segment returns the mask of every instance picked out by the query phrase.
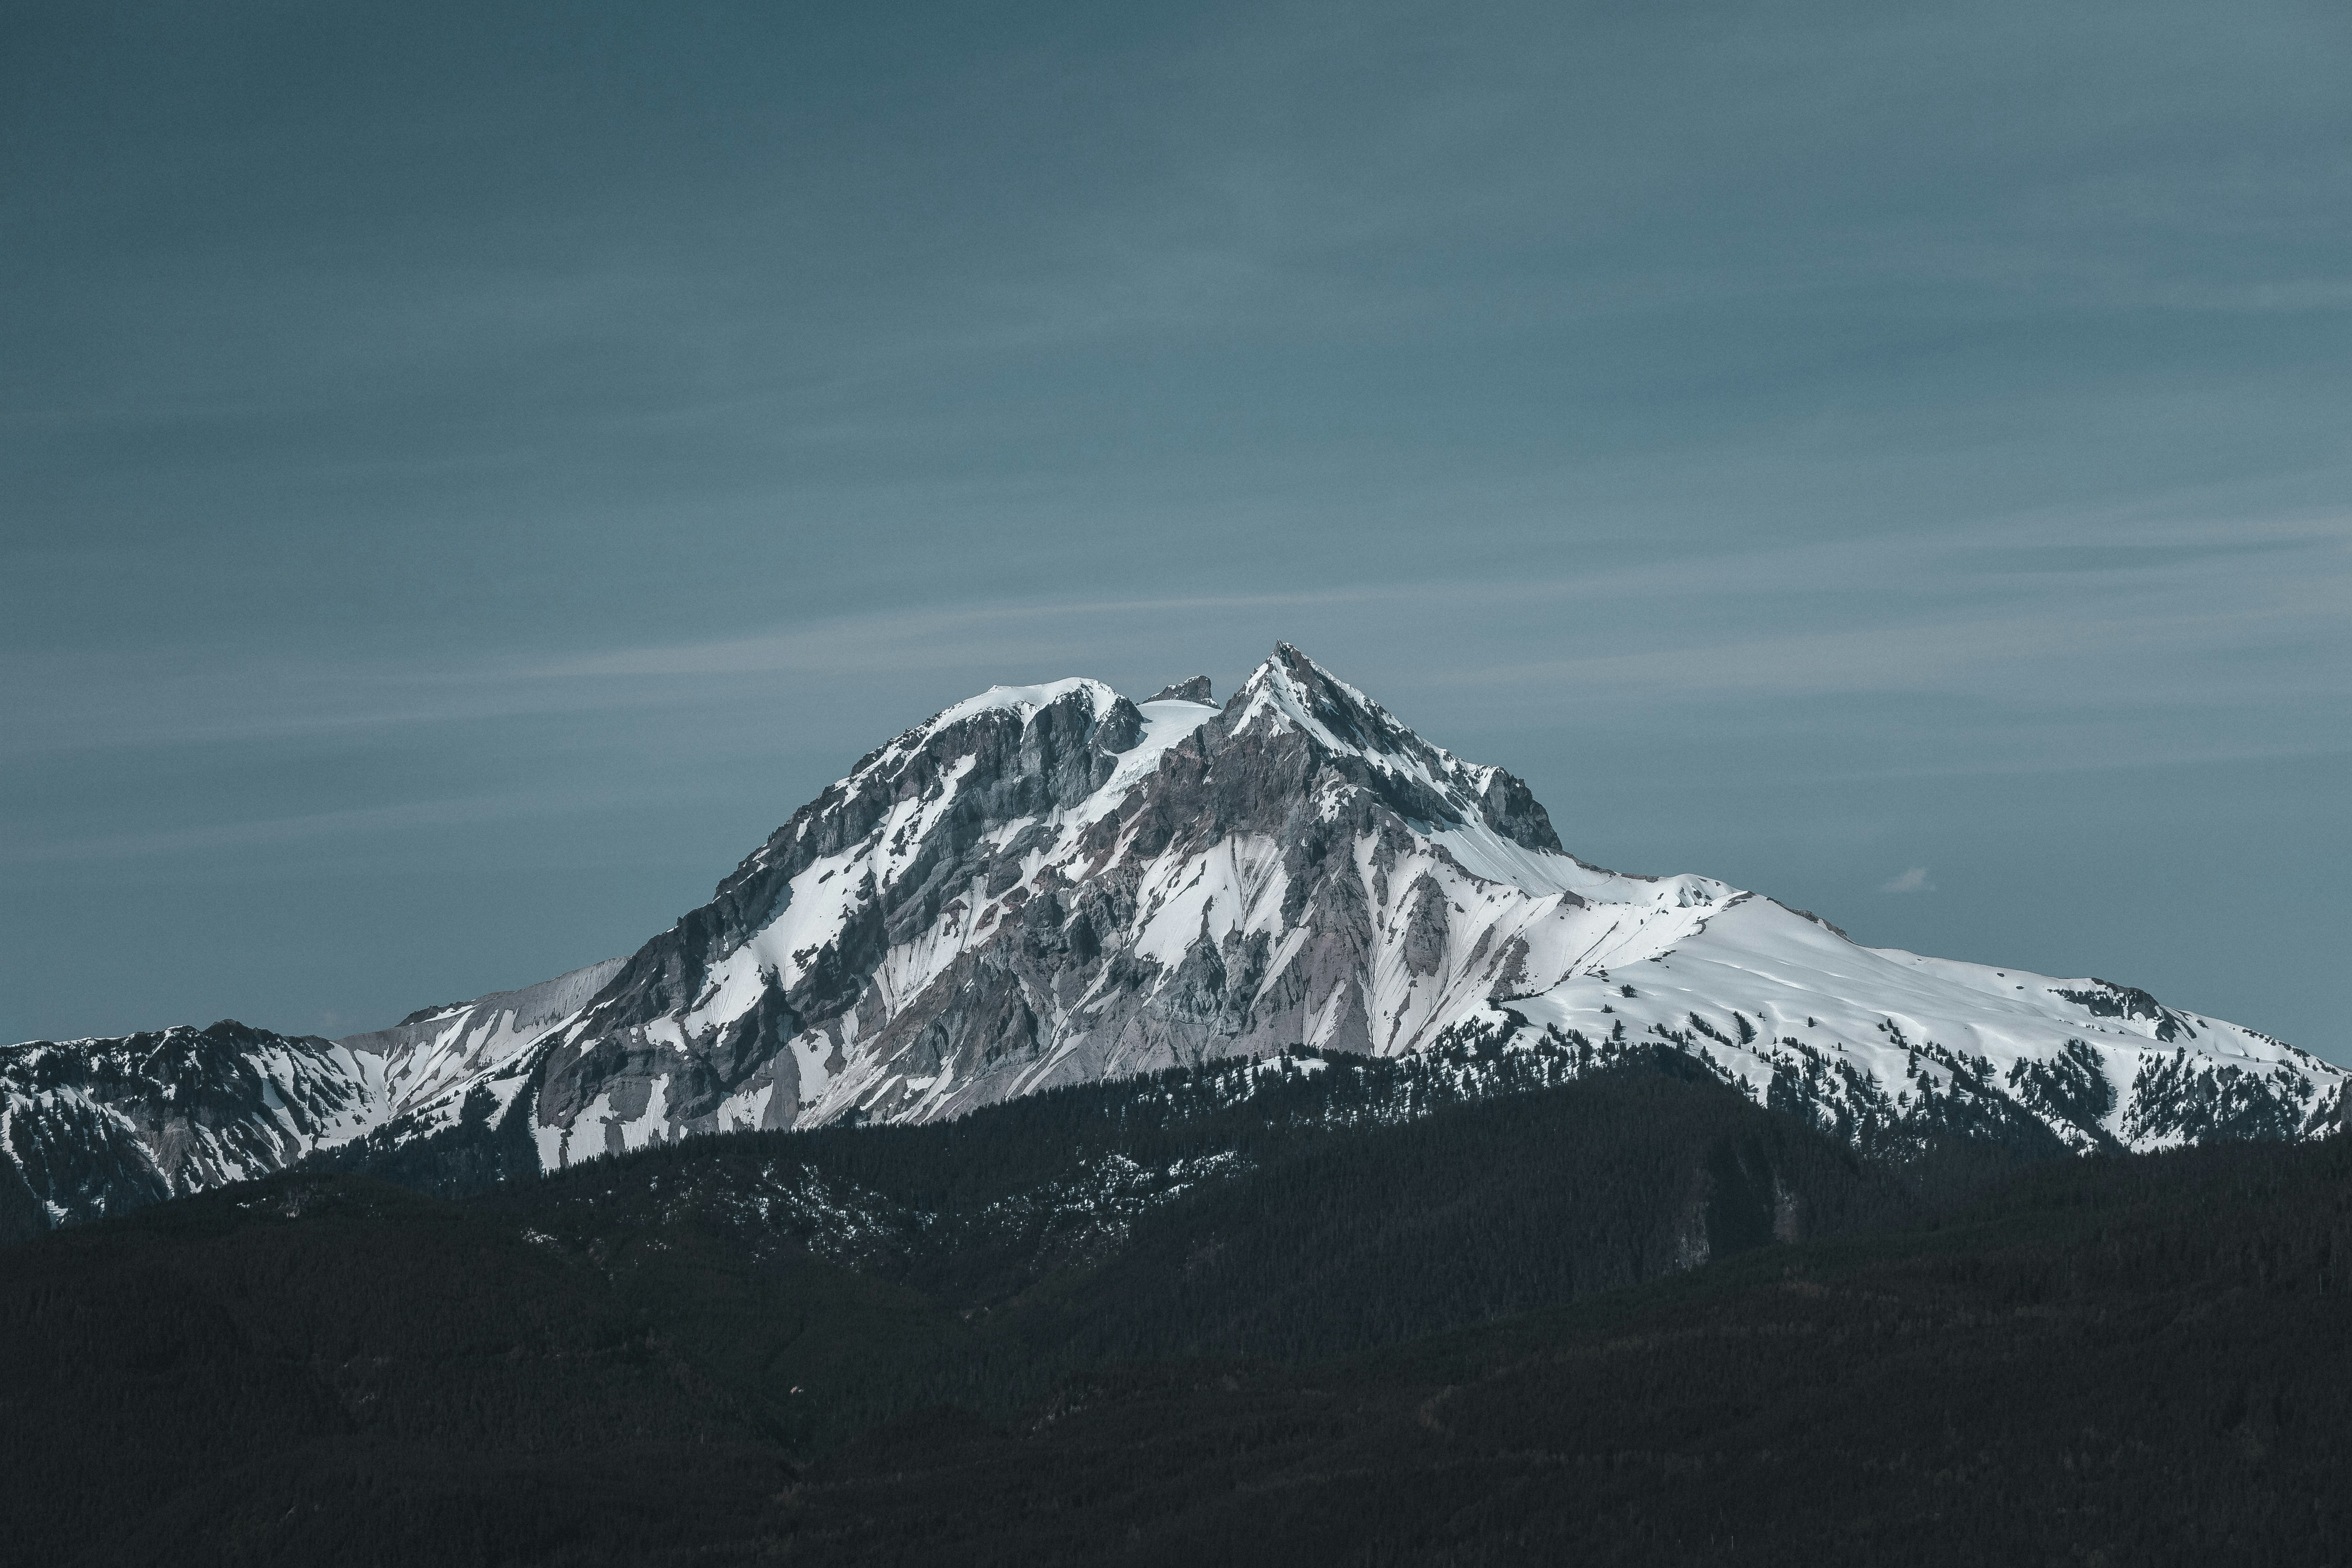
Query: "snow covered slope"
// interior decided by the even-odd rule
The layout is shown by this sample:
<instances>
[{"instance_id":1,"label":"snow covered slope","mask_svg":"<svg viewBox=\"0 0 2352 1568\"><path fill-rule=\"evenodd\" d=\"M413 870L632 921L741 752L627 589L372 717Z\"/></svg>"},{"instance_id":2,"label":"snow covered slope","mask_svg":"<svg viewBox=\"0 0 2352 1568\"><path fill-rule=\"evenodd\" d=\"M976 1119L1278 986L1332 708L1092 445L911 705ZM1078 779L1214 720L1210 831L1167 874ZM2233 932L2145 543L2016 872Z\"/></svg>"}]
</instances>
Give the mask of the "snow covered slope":
<instances>
[{"instance_id":1,"label":"snow covered slope","mask_svg":"<svg viewBox=\"0 0 2352 1568\"><path fill-rule=\"evenodd\" d=\"M1298 1047L1391 1056L1466 1037L1539 1043L1595 1064L1660 1043L1689 1053L1759 1098L1875 1146L2030 1117L2076 1148L2150 1148L2214 1137L2309 1135L2343 1115L2344 1072L2257 1032L2168 1008L2129 986L2004 971L1857 946L1823 921L1705 877L1647 878L1602 870L1568 854L1524 783L1427 743L1369 699L1284 644L1221 709L1197 677L1139 705L1091 679L991 689L871 752L741 863L705 905L626 958L347 1040L264 1047L337 1084L334 1117L283 1124L269 1151L350 1137L354 1118L394 1142L490 1118L550 1166L696 1133L854 1120L929 1121L1053 1086ZM1 1068L12 1119L28 1114L23 1060L115 1059L122 1041L16 1047ZM157 1157L156 1178L178 1191L248 1167ZM0 1141L40 1193L13 1130Z\"/></svg>"},{"instance_id":2,"label":"snow covered slope","mask_svg":"<svg viewBox=\"0 0 2352 1568\"><path fill-rule=\"evenodd\" d=\"M502 1111L520 1085L520 1066L530 1047L578 1016L626 962L615 957L522 989L489 994L470 1002L419 1010L388 1029L344 1037L334 1044L374 1064L383 1088L380 1122L416 1117L436 1122L454 1118L467 1093L487 1086Z\"/></svg>"}]
</instances>

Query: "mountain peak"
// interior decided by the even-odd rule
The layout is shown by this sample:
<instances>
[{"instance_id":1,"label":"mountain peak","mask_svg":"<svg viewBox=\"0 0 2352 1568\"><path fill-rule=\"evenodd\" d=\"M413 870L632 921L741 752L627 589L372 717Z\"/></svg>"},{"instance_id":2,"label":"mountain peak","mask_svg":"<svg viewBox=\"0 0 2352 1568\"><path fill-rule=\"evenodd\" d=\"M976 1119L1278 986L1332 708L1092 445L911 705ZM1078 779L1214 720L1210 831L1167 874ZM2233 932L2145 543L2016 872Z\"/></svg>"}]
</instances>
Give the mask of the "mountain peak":
<instances>
[{"instance_id":1,"label":"mountain peak","mask_svg":"<svg viewBox=\"0 0 2352 1568\"><path fill-rule=\"evenodd\" d=\"M1239 736L1263 715L1274 727L1300 730L1334 752L1365 756L1394 752L1405 746L1440 755L1436 748L1427 746L1364 692L1336 678L1294 645L1283 641L1251 675L1236 695L1228 731Z\"/></svg>"},{"instance_id":2,"label":"mountain peak","mask_svg":"<svg viewBox=\"0 0 2352 1568\"><path fill-rule=\"evenodd\" d=\"M1213 702L1211 679L1205 675L1197 675L1186 679L1168 685L1146 700L1151 702L1173 700L1188 701L1205 705Z\"/></svg>"},{"instance_id":3,"label":"mountain peak","mask_svg":"<svg viewBox=\"0 0 2352 1568\"><path fill-rule=\"evenodd\" d=\"M1299 733L1361 775L1359 779L1406 818L1440 828L1487 828L1522 849L1559 856L1565 853L1547 815L1524 783L1499 767L1469 764L1423 739L1366 694L1318 665L1293 644L1284 642L1250 677L1221 721L1227 735L1238 739L1257 731Z\"/></svg>"}]
</instances>

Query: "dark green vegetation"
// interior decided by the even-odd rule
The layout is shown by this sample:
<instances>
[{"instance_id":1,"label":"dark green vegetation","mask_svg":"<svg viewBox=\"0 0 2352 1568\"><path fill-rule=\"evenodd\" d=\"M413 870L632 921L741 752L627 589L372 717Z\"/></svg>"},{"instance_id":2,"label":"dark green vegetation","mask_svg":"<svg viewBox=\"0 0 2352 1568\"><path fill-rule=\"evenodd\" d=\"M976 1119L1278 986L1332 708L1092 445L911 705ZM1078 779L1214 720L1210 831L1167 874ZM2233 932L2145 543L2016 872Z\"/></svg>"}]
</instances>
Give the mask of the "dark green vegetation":
<instances>
[{"instance_id":1,"label":"dark green vegetation","mask_svg":"<svg viewBox=\"0 0 2352 1568\"><path fill-rule=\"evenodd\" d=\"M1596 1562L2338 1562L2352 1524L2340 1480L2352 1458L2352 1153L2345 1141L2049 1162L1956 1144L1882 1167L1660 1057L1563 1087L1451 1103L1437 1063L1407 1120L1391 1084L1337 1068L1181 1076L1020 1101L944 1127L711 1138L451 1201L352 1173L301 1173L51 1235L0 1257L0 1560L21 1563Z\"/></svg>"}]
</instances>

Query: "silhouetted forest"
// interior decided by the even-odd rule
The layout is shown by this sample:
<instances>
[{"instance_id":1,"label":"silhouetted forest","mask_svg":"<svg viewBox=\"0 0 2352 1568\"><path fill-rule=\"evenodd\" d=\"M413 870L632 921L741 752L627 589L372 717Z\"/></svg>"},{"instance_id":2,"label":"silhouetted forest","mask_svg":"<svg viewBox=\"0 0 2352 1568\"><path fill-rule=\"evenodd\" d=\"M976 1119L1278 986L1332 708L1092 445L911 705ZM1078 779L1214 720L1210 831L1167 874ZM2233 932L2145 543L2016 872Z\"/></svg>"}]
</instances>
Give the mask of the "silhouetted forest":
<instances>
[{"instance_id":1,"label":"silhouetted forest","mask_svg":"<svg viewBox=\"0 0 2352 1568\"><path fill-rule=\"evenodd\" d=\"M1012 1104L944 1127L708 1138L450 1200L351 1173L298 1172L0 1251L0 1560L10 1563L2332 1563L2345 1558L2352 1153L2345 1141L2048 1161L1960 1143L1884 1163L1664 1061L1403 1120L1330 1114L1343 1075L1300 1072L1237 1104L1186 1103L1208 1080L1179 1076Z\"/></svg>"}]
</instances>

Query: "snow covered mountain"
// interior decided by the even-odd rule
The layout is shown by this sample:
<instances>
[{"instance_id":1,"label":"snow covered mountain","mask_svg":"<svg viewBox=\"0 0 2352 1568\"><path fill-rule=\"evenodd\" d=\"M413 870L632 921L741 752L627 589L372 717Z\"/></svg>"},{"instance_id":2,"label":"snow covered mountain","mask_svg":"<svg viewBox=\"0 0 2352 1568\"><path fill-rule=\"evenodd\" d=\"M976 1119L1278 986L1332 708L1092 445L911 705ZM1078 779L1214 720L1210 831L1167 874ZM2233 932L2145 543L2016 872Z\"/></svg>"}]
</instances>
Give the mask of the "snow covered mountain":
<instances>
[{"instance_id":1,"label":"snow covered mountain","mask_svg":"<svg viewBox=\"0 0 2352 1568\"><path fill-rule=\"evenodd\" d=\"M527 1144L544 1168L697 1133L851 1121L928 1121L1050 1087L1299 1047L1389 1057L1468 1039L1541 1044L1553 1058L1595 1064L1662 1044L1690 1054L1758 1098L1874 1146L2026 1115L2076 1148L2153 1148L2215 1137L2302 1137L2333 1126L2347 1109L2344 1071L2258 1032L2166 1007L2140 989L1862 948L1822 920L1706 878L1621 875L1574 858L1521 780L1438 749L1286 644L1220 709L1199 677L1138 704L1091 679L991 689L873 751L742 862L706 904L630 956L342 1041L288 1040L236 1026L0 1050L1 1144L50 1224L110 1206L76 1151L110 1149L124 1187L152 1197L255 1173L363 1134L386 1147L470 1123Z\"/></svg>"}]
</instances>

